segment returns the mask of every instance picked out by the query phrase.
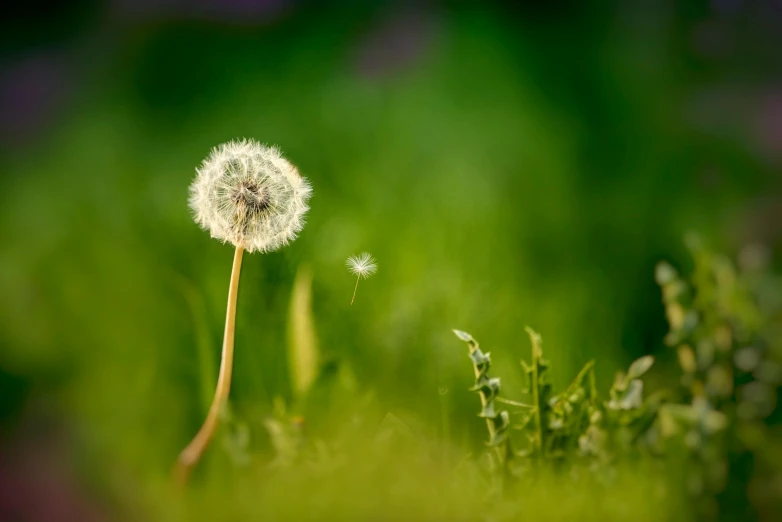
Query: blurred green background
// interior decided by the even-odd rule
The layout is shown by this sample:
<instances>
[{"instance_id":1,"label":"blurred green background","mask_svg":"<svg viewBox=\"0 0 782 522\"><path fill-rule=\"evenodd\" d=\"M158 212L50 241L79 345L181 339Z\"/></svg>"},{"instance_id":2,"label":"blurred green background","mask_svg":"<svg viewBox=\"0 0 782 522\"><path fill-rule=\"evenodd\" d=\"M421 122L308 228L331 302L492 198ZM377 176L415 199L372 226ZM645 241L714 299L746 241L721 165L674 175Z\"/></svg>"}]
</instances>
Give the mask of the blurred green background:
<instances>
[{"instance_id":1,"label":"blurred green background","mask_svg":"<svg viewBox=\"0 0 782 522\"><path fill-rule=\"evenodd\" d=\"M188 214L187 191L196 167L216 144L243 136L279 146L315 187L307 225L298 240L278 253L245 256L239 299L232 408L253 426L253 447L268 451L262 420L272 412L274 398L292 399L286 352L288 312L295 272L304 265L313 271L313 316L323 360L356 397L372 392L377 412L404 412L434 438L448 437L462 448L477 448L484 434L469 387L472 369L451 328L467 329L491 352L510 397L520 382L519 358L528 356L525 323L542 333L556 385L563 385L588 359L597 358L598 378L606 383L616 368L645 353L658 353L667 329L652 269L660 258L684 264L683 233L693 228L730 253L760 241L778 252L782 228L778 175L782 162L782 99L778 3L725 0L682 2L482 2L149 1L115 0L32 6L18 2L0 23L0 389L0 444L8 450L4 473L27 477L30 491L45 491L37 476L78 476L87 486L68 485L86 497L109 497L117 490L137 492L165 478L176 455L202 423L216 376L232 250L199 229ZM347 255L371 251L380 264L378 274L359 285L355 306L349 306L354 280L343 266ZM335 404L323 393L314 413L326 430Z\"/></svg>"}]
</instances>

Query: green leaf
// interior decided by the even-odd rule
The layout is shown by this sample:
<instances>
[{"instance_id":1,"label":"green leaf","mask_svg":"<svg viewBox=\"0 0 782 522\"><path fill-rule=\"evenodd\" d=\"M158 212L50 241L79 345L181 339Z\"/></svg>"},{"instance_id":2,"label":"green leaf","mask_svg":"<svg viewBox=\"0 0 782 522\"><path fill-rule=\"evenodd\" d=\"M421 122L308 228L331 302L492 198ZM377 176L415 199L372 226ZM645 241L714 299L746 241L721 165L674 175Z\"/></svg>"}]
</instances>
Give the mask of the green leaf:
<instances>
[{"instance_id":1,"label":"green leaf","mask_svg":"<svg viewBox=\"0 0 782 522\"><path fill-rule=\"evenodd\" d=\"M453 329L454 334L461 340L468 343L473 343L475 342L472 336L468 333L457 329Z\"/></svg>"},{"instance_id":2,"label":"green leaf","mask_svg":"<svg viewBox=\"0 0 782 522\"><path fill-rule=\"evenodd\" d=\"M626 378L628 381L639 378L644 374L650 369L654 362L654 357L650 355L646 355L636 360L630 365Z\"/></svg>"},{"instance_id":3,"label":"green leaf","mask_svg":"<svg viewBox=\"0 0 782 522\"><path fill-rule=\"evenodd\" d=\"M542 347L541 349L542 339L540 334L528 326L525 326L525 330L529 337L532 345L533 365L536 359L542 357Z\"/></svg>"},{"instance_id":4,"label":"green leaf","mask_svg":"<svg viewBox=\"0 0 782 522\"><path fill-rule=\"evenodd\" d=\"M313 277L312 273L308 266L302 264L297 271L293 287L288 320L288 341L287 350L289 370L293 389L295 396L302 397L307 393L318 375L320 364L320 356L311 305L311 289Z\"/></svg>"},{"instance_id":5,"label":"green leaf","mask_svg":"<svg viewBox=\"0 0 782 522\"><path fill-rule=\"evenodd\" d=\"M678 274L675 268L671 264L666 261L660 261L655 268L655 278L656 282L660 285L666 285L673 282L678 278Z\"/></svg>"}]
</instances>

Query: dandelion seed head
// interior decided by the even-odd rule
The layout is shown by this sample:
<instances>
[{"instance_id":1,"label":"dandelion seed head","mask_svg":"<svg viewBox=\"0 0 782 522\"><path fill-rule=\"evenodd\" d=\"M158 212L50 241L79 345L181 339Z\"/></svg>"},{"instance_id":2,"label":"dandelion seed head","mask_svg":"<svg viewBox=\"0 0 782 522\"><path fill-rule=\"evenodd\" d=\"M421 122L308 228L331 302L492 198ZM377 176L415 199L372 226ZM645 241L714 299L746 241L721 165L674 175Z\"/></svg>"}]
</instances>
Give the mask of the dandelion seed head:
<instances>
[{"instance_id":1,"label":"dandelion seed head","mask_svg":"<svg viewBox=\"0 0 782 522\"><path fill-rule=\"evenodd\" d=\"M374 258L368 253L365 252L359 255L347 257L346 265L351 273L365 279L374 274L377 270L377 265Z\"/></svg>"},{"instance_id":2,"label":"dandelion seed head","mask_svg":"<svg viewBox=\"0 0 782 522\"><path fill-rule=\"evenodd\" d=\"M242 247L249 252L266 252L276 250L294 240L304 225L304 217L309 208L308 203L312 190L309 183L290 162L283 158L278 148L264 145L252 140L239 140L226 143L214 148L198 169L196 177L191 185L189 202L195 221L215 238Z\"/></svg>"}]
</instances>

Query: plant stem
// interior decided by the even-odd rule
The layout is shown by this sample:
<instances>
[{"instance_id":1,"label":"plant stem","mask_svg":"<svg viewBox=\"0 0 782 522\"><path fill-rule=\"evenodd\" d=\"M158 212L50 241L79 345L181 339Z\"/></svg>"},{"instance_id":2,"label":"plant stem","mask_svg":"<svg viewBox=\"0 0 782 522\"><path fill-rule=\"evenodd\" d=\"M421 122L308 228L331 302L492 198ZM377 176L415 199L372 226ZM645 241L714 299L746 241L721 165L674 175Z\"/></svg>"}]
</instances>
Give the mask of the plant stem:
<instances>
[{"instance_id":1,"label":"plant stem","mask_svg":"<svg viewBox=\"0 0 782 522\"><path fill-rule=\"evenodd\" d=\"M535 445L537 450L542 453L543 446L542 433L541 406L539 392L539 364L542 357L542 351L540 345L540 338L538 334L529 328L527 329L532 345L532 381L531 385L532 391L534 408L535 434Z\"/></svg>"},{"instance_id":2,"label":"plant stem","mask_svg":"<svg viewBox=\"0 0 782 522\"><path fill-rule=\"evenodd\" d=\"M505 397L495 396L495 401L506 404L526 408L533 409L536 407L533 405L524 403L504 398Z\"/></svg>"},{"instance_id":3,"label":"plant stem","mask_svg":"<svg viewBox=\"0 0 782 522\"><path fill-rule=\"evenodd\" d=\"M351 301L351 305L352 305L355 299L357 288L361 276L360 275L357 277L357 281L354 289L354 293Z\"/></svg>"},{"instance_id":4,"label":"plant stem","mask_svg":"<svg viewBox=\"0 0 782 522\"><path fill-rule=\"evenodd\" d=\"M589 372L590 396L590 401L592 406L596 406L597 402L598 395L597 390L595 377L594 364L590 367Z\"/></svg>"},{"instance_id":5,"label":"plant stem","mask_svg":"<svg viewBox=\"0 0 782 522\"><path fill-rule=\"evenodd\" d=\"M440 401L440 406L442 429L442 438L446 441L450 440L451 431L450 427L449 410L449 399L447 391L438 390ZM446 467L450 467L448 445L444 444L442 446L443 451L442 455L443 461Z\"/></svg>"},{"instance_id":6,"label":"plant stem","mask_svg":"<svg viewBox=\"0 0 782 522\"><path fill-rule=\"evenodd\" d=\"M204 423L194 438L180 454L174 470L175 481L182 486L186 483L189 473L193 469L200 459L215 431L220 414L226 403L229 395L231 380L233 359L236 307L241 266L244 249L240 246L235 249L229 288L225 327L220 368L217 384L213 400Z\"/></svg>"},{"instance_id":7,"label":"plant stem","mask_svg":"<svg viewBox=\"0 0 782 522\"><path fill-rule=\"evenodd\" d=\"M579 372L565 391L561 396L566 396L574 392L580 387L582 387L584 378L588 374L590 377L590 382L591 386L590 391L590 398L592 398L592 394L594 387L594 375L593 371L594 367L594 360L587 363Z\"/></svg>"},{"instance_id":8,"label":"plant stem","mask_svg":"<svg viewBox=\"0 0 782 522\"><path fill-rule=\"evenodd\" d=\"M489 434L490 441L494 439L495 433L494 423L492 419L486 418L485 420ZM488 399L482 389L478 393L481 402L482 410L484 410L488 403ZM474 340L473 342L468 343L469 353L472 354L478 349L478 345ZM473 365L474 373L477 385L480 381L479 380L481 374L477 365Z\"/></svg>"}]
</instances>

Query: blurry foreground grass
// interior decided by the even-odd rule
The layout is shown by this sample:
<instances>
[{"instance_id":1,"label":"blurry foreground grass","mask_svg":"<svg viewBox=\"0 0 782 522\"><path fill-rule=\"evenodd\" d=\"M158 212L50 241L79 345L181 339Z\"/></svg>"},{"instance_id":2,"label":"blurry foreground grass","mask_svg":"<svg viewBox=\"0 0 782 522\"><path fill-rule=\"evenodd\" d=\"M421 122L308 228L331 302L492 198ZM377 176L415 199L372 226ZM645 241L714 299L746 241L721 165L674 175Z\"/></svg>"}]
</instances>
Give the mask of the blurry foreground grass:
<instances>
[{"instance_id":1,"label":"blurry foreground grass","mask_svg":"<svg viewBox=\"0 0 782 522\"><path fill-rule=\"evenodd\" d=\"M162 519L174 519L176 514L186 520L514 520L527 517L548 520L687 520L677 492L658 469L644 469L642 465L616 472L609 480L601 481L584 469L578 477L560 476L544 471L508 490L503 498L488 493L487 478L473 461L466 461L454 469L447 469L434 463L431 455L399 435L382 432L384 439L370 443L366 440L353 441L349 449L319 466L304 466L272 473L260 470L240 472L227 481L210 481L196 485L174 510L160 513ZM162 505L172 507L170 502L163 500Z\"/></svg>"}]
</instances>

